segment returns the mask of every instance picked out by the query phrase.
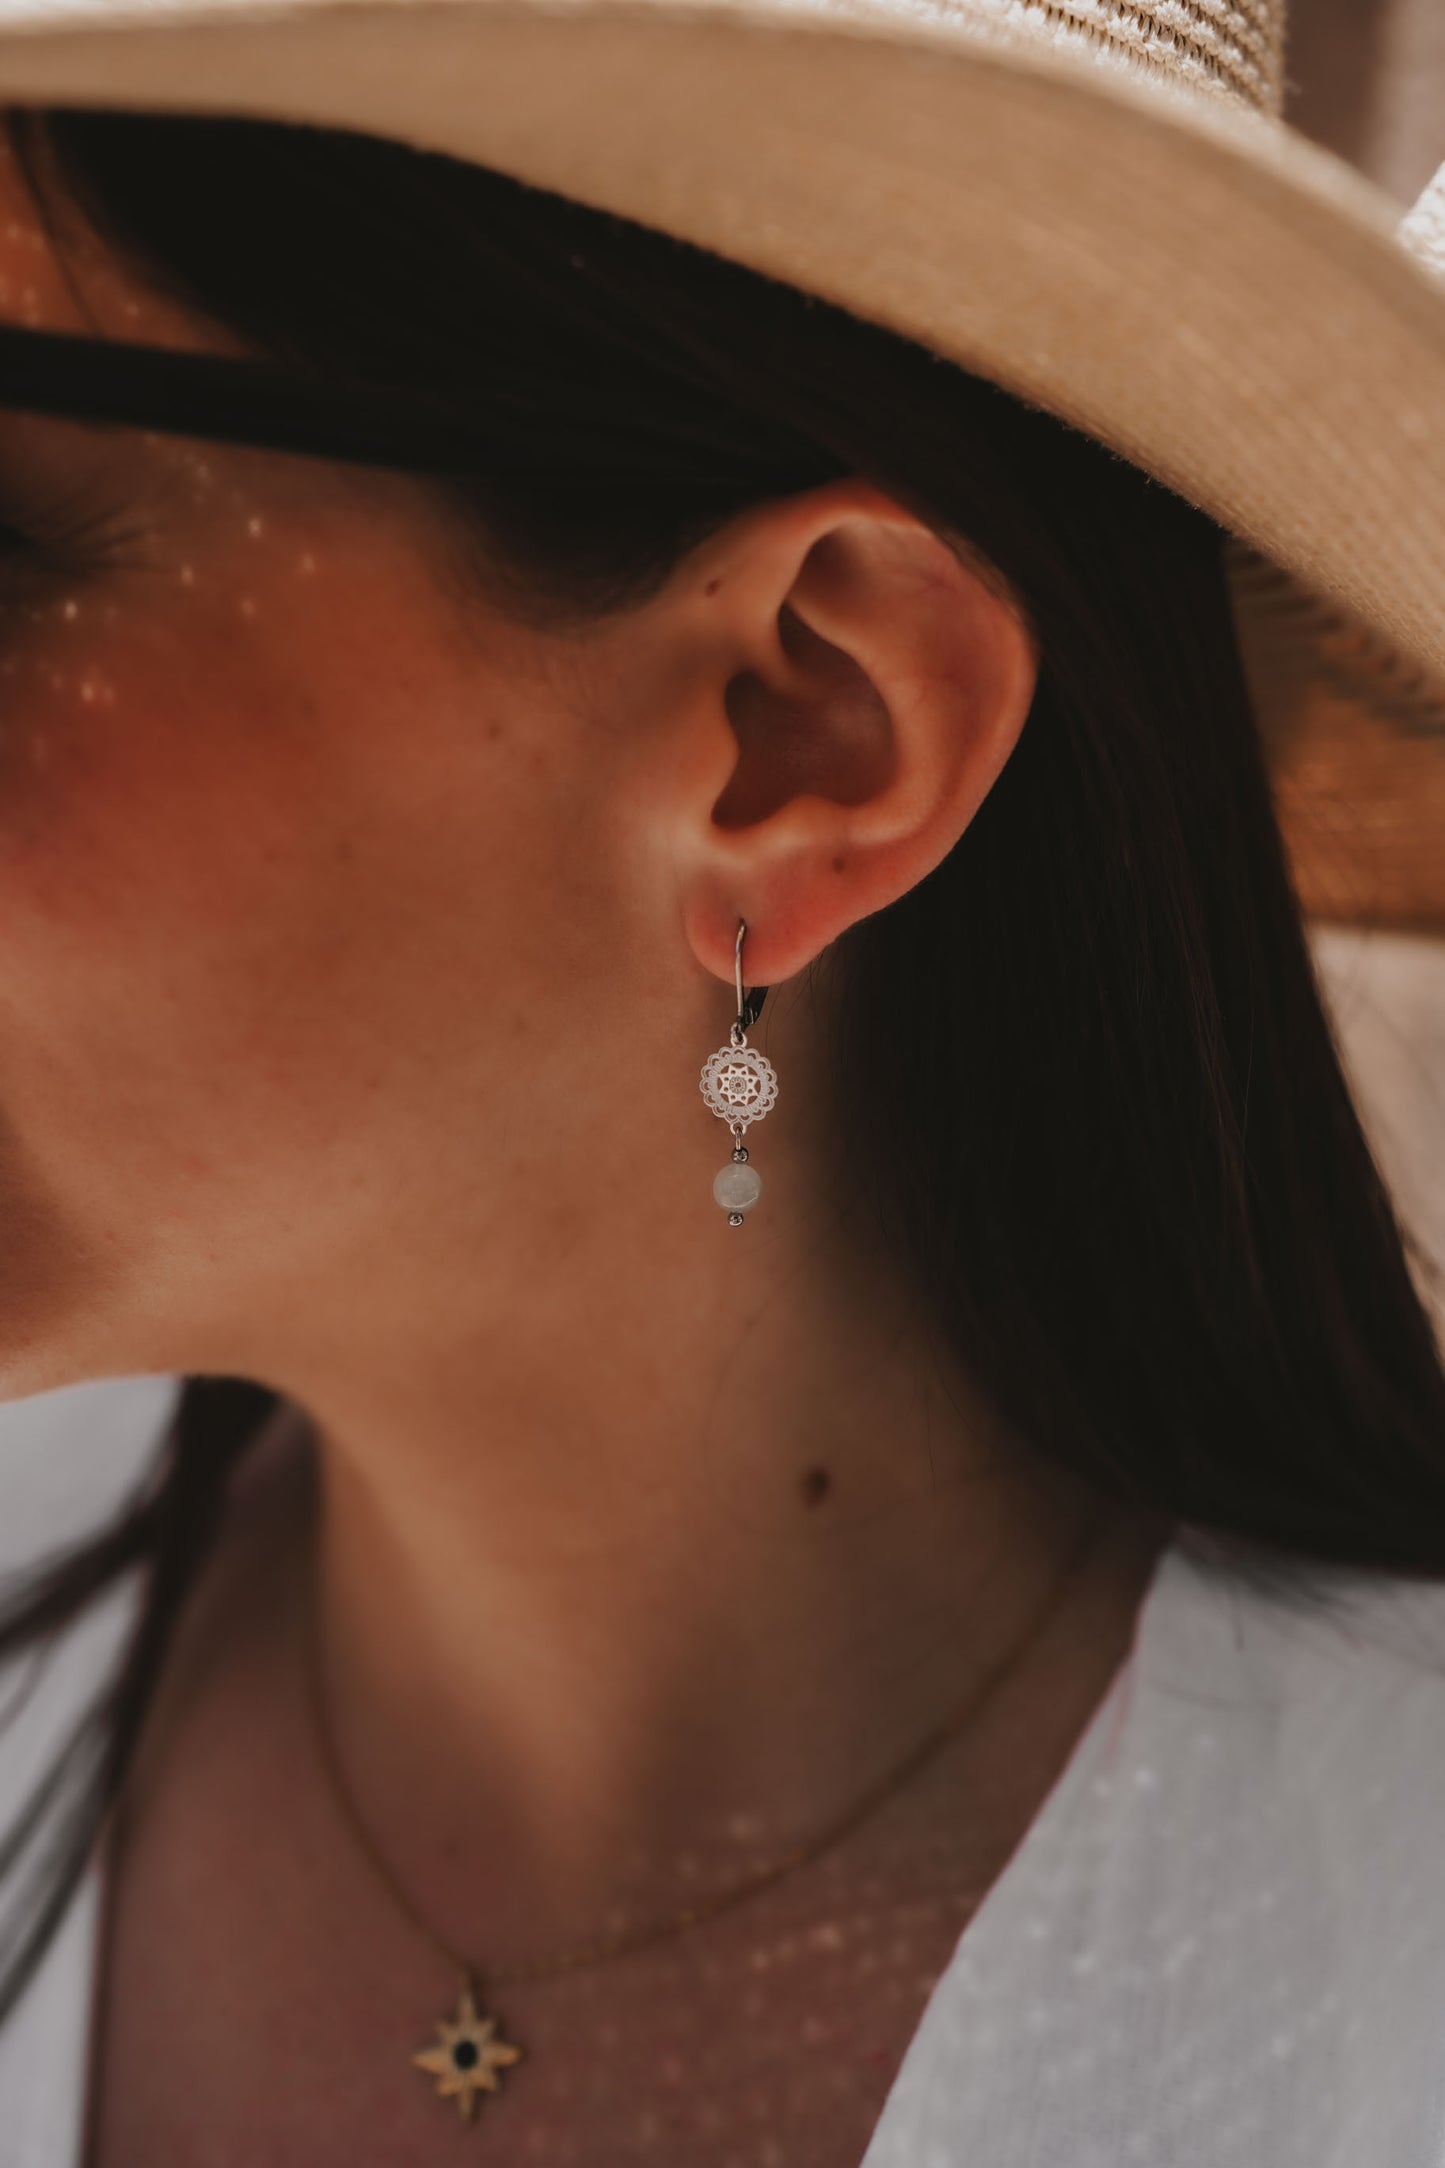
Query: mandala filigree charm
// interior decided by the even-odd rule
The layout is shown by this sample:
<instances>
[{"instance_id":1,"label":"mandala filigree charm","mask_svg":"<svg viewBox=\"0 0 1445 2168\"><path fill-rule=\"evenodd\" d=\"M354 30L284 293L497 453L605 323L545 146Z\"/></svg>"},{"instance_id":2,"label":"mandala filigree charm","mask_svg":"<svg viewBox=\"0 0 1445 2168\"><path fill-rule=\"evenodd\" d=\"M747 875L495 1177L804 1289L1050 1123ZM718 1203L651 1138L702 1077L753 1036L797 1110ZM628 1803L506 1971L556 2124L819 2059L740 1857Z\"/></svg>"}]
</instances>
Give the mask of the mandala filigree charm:
<instances>
[{"instance_id":1,"label":"mandala filigree charm","mask_svg":"<svg viewBox=\"0 0 1445 2168\"><path fill-rule=\"evenodd\" d=\"M736 1130L764 1117L776 1101L778 1089L777 1073L769 1059L745 1042L720 1048L704 1066L701 1075L701 1089L709 1109Z\"/></svg>"},{"instance_id":2,"label":"mandala filigree charm","mask_svg":"<svg viewBox=\"0 0 1445 2168\"><path fill-rule=\"evenodd\" d=\"M461 2118L470 2122L476 2111L477 2094L481 2092L495 2093L501 2089L497 2072L520 2061L523 2051L499 2037L499 2020L478 2012L473 1985L467 1980L462 1986L455 2021L438 2020L436 2027L440 2044L412 2055L412 2064L436 2077L438 2098L456 2097Z\"/></svg>"},{"instance_id":3,"label":"mandala filigree charm","mask_svg":"<svg viewBox=\"0 0 1445 2168\"><path fill-rule=\"evenodd\" d=\"M718 1050L703 1067L700 1088L710 1111L727 1122L735 1140L731 1161L718 1172L713 1185L714 1200L727 1212L730 1226L740 1226L762 1194L762 1180L749 1163L748 1149L742 1140L748 1125L765 1117L776 1101L778 1089L777 1073L769 1060L748 1044L745 1033L735 1023L729 1044Z\"/></svg>"}]
</instances>

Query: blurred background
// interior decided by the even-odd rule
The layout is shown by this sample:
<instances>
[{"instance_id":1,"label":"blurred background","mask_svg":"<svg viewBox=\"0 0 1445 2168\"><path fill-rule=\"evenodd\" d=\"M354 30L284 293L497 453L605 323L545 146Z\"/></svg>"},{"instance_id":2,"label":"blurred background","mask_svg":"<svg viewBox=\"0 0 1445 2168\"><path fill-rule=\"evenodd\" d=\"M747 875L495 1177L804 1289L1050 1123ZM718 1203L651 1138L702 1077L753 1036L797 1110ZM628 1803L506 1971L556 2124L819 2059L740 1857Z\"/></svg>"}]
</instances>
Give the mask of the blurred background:
<instances>
[{"instance_id":1,"label":"blurred background","mask_svg":"<svg viewBox=\"0 0 1445 2168\"><path fill-rule=\"evenodd\" d=\"M1440 1276L1422 1285L1445 1341L1445 955L1445 739L1394 727L1362 729L1324 710L1272 755L1281 814L1298 885L1311 919L1313 946L1362 1115L1403 1219ZM1406 209L1445 160L1445 4L1440 0L1292 0L1286 114L1293 125L1350 162Z\"/></svg>"},{"instance_id":2,"label":"blurred background","mask_svg":"<svg viewBox=\"0 0 1445 2168\"><path fill-rule=\"evenodd\" d=\"M1290 25L1289 88L1286 116L1292 124L1351 162L1406 206L1415 199L1445 157L1445 10L1438 0L1293 0Z\"/></svg>"}]
</instances>

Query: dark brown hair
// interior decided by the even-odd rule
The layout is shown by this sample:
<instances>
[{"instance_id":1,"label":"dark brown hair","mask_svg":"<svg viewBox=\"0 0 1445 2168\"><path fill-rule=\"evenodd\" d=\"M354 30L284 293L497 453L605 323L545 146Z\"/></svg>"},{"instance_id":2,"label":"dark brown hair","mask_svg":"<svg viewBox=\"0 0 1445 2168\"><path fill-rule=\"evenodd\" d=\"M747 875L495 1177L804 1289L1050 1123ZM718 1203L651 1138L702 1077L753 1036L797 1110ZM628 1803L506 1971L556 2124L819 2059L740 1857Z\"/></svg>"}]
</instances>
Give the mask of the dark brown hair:
<instances>
[{"instance_id":1,"label":"dark brown hair","mask_svg":"<svg viewBox=\"0 0 1445 2168\"><path fill-rule=\"evenodd\" d=\"M80 207L145 276L275 359L335 384L404 387L426 420L486 413L530 480L472 471L435 480L486 578L523 609L565 616L624 609L653 590L687 548L737 509L851 473L868 476L999 572L1041 641L1038 692L1015 755L955 850L907 896L852 928L829 957L841 994L833 1070L838 1146L856 1209L915 1281L919 1301L1010 1424L1115 1499L1149 1506L1225 1549L1433 1575L1445 1573L1445 1376L1396 1223L1340 1071L1285 860L1234 632L1219 529L1203 514L1091 439L896 336L737 266L490 172L361 136L214 119L12 114L11 134L57 223ZM9 2009L64 1905L124 1776L180 1608L222 1521L227 1480L273 1401L251 1380L189 1379L152 1488L119 1525L26 1583L0 1621L0 1652L31 1645L134 1570L143 1586L136 1637L0 1860L4 1872L47 1815L58 1825L49 1867L14 1916L0 2010Z\"/></svg>"}]
</instances>

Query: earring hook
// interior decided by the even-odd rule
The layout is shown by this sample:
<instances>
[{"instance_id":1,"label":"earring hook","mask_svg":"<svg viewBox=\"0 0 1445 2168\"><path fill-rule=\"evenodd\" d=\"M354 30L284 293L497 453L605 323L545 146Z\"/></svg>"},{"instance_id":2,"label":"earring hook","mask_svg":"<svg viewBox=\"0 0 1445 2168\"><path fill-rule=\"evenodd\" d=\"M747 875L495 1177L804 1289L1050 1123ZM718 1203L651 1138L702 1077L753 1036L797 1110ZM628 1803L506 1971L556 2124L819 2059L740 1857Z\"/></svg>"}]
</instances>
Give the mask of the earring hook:
<instances>
[{"instance_id":1,"label":"earring hook","mask_svg":"<svg viewBox=\"0 0 1445 2168\"><path fill-rule=\"evenodd\" d=\"M740 919L735 944L735 978L738 1008L737 1023L739 1029L745 1031L759 1016L768 987L755 987L745 995L743 986L742 951L746 922Z\"/></svg>"}]
</instances>

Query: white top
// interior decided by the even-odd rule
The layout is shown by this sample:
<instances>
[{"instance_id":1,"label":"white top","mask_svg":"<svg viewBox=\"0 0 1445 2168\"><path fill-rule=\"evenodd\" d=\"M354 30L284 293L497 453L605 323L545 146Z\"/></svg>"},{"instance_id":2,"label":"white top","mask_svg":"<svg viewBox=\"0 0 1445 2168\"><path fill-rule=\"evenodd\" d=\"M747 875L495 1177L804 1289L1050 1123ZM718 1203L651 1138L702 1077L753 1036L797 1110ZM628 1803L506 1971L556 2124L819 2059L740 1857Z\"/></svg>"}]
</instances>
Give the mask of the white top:
<instances>
[{"instance_id":1,"label":"white top","mask_svg":"<svg viewBox=\"0 0 1445 2168\"><path fill-rule=\"evenodd\" d=\"M1134 1647L1012 1860L967 1928L932 1994L861 2168L1445 2168L1445 1584L1396 1581L1352 1595L1349 1576L1318 1573L1332 1607L1288 1605L1173 1547L1160 1556L1140 1614ZM5 2168L78 2168L102 1892L94 1865L57 1943L0 2040L0 2160ZM0 1408L0 1485L27 1455L53 1472L66 1438L104 1426L136 1457L168 1404L165 1381L137 1380ZM0 1742L0 1813L8 1813L69 1711L99 1679L129 1610L123 1605L69 1641ZM26 1515L0 1514L0 1562L17 1557Z\"/></svg>"}]
</instances>

